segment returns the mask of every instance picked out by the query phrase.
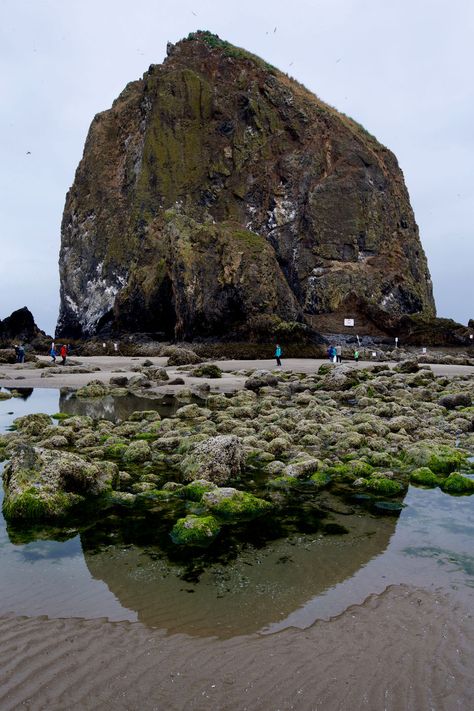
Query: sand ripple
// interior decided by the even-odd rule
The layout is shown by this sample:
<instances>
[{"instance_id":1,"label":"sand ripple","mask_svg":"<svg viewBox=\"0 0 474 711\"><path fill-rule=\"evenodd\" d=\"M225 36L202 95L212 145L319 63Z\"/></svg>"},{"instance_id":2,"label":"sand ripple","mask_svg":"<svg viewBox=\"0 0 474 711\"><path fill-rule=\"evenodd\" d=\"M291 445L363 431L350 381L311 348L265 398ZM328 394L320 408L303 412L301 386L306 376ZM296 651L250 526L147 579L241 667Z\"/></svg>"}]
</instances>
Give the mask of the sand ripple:
<instances>
[{"instance_id":1,"label":"sand ripple","mask_svg":"<svg viewBox=\"0 0 474 711\"><path fill-rule=\"evenodd\" d=\"M89 709L252 710L317 710L332 711L386 709L390 711L448 710L473 708L474 628L473 617L446 596L395 585L380 595L370 597L361 605L352 607L330 621L319 621L306 630L291 629L268 636L251 635L224 640L165 634L136 623L97 620L0 617L0 708L5 711L21 708L52 710Z\"/></svg>"}]
</instances>

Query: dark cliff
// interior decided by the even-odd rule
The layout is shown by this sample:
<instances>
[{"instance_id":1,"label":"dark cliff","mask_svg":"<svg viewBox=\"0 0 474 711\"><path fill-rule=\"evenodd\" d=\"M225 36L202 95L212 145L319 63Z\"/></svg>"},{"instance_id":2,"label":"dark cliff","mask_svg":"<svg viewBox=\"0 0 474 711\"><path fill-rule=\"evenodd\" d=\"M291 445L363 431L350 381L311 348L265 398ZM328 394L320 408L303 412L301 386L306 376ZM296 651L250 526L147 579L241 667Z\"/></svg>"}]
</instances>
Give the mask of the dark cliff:
<instances>
[{"instance_id":1,"label":"dark cliff","mask_svg":"<svg viewBox=\"0 0 474 711\"><path fill-rule=\"evenodd\" d=\"M403 178L395 157L358 124L322 102L305 88L261 60L206 33L197 33L171 47L163 65L152 65L141 80L129 84L110 109L94 117L72 188L68 193L63 217L60 259L61 303L57 335L78 337L107 331L152 332L167 338L193 339L197 337L248 338L295 321L317 330L320 315L348 312L357 318L374 311L395 319L405 314L435 315L429 272Z\"/></svg>"}]
</instances>

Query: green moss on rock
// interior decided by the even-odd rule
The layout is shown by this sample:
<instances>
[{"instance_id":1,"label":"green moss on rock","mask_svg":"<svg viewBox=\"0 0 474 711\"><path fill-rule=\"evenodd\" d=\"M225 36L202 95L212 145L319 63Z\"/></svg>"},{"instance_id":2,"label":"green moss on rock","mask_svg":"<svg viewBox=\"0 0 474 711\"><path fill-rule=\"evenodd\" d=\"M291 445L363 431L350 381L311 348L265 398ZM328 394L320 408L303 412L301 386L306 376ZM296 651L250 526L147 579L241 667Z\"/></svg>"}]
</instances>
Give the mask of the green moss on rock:
<instances>
[{"instance_id":1,"label":"green moss on rock","mask_svg":"<svg viewBox=\"0 0 474 711\"><path fill-rule=\"evenodd\" d=\"M171 538L174 543L178 545L201 547L207 547L218 536L220 529L220 524L212 515L204 516L191 515L178 519L171 532Z\"/></svg>"},{"instance_id":2,"label":"green moss on rock","mask_svg":"<svg viewBox=\"0 0 474 711\"><path fill-rule=\"evenodd\" d=\"M215 484L206 480L196 480L191 482L184 487L183 492L184 496L188 499L196 502L200 501L205 493L212 490L216 488Z\"/></svg>"},{"instance_id":3,"label":"green moss on rock","mask_svg":"<svg viewBox=\"0 0 474 711\"><path fill-rule=\"evenodd\" d=\"M328 471L320 471L311 475L310 480L317 488L323 488L328 485L331 481L331 477Z\"/></svg>"},{"instance_id":4,"label":"green moss on rock","mask_svg":"<svg viewBox=\"0 0 474 711\"><path fill-rule=\"evenodd\" d=\"M247 492L228 487L218 488L203 494L202 500L205 505L213 514L219 518L227 521L238 520L248 520L260 516L268 511L272 508L272 504Z\"/></svg>"},{"instance_id":5,"label":"green moss on rock","mask_svg":"<svg viewBox=\"0 0 474 711\"><path fill-rule=\"evenodd\" d=\"M432 488L438 486L441 480L430 468L426 467L421 467L412 471L410 475L410 482L414 484Z\"/></svg>"},{"instance_id":6,"label":"green moss on rock","mask_svg":"<svg viewBox=\"0 0 474 711\"><path fill-rule=\"evenodd\" d=\"M467 462L468 454L458 449L442 444L433 444L429 442L421 442L407 449L406 456L409 462L424 467L428 467L433 473L445 475L450 473L458 469Z\"/></svg>"},{"instance_id":7,"label":"green moss on rock","mask_svg":"<svg viewBox=\"0 0 474 711\"><path fill-rule=\"evenodd\" d=\"M374 493L386 496L394 496L401 493L403 490L403 486L398 482L386 477L373 477L367 480L366 488Z\"/></svg>"},{"instance_id":8,"label":"green moss on rock","mask_svg":"<svg viewBox=\"0 0 474 711\"><path fill-rule=\"evenodd\" d=\"M222 376L222 372L220 368L216 365L212 364L203 364L194 369L191 374L195 377L207 377L212 379L221 378Z\"/></svg>"},{"instance_id":9,"label":"green moss on rock","mask_svg":"<svg viewBox=\"0 0 474 711\"><path fill-rule=\"evenodd\" d=\"M441 487L444 492L451 494L470 494L474 493L474 480L471 479L459 473L452 473L441 483Z\"/></svg>"}]
</instances>

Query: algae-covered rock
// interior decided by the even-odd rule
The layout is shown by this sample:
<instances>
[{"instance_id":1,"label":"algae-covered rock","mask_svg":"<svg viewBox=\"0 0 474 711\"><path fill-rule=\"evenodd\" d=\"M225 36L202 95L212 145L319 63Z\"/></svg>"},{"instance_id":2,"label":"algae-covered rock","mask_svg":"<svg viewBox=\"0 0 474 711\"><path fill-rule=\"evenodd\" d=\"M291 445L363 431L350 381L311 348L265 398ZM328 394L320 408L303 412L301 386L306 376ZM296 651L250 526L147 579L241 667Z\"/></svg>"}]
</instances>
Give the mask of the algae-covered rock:
<instances>
[{"instance_id":1,"label":"algae-covered rock","mask_svg":"<svg viewBox=\"0 0 474 711\"><path fill-rule=\"evenodd\" d=\"M470 494L474 493L474 480L471 479L459 473L451 473L446 479L442 481L440 485L443 491L450 494Z\"/></svg>"},{"instance_id":2,"label":"algae-covered rock","mask_svg":"<svg viewBox=\"0 0 474 711\"><path fill-rule=\"evenodd\" d=\"M187 484L183 489L183 493L186 498L196 502L201 500L204 493L215 489L216 485L208 480L202 479L198 479Z\"/></svg>"},{"instance_id":3,"label":"algae-covered rock","mask_svg":"<svg viewBox=\"0 0 474 711\"><path fill-rule=\"evenodd\" d=\"M194 351L188 348L174 346L170 346L163 349L162 355L168 356L168 366L177 366L195 364L199 363L201 359Z\"/></svg>"},{"instance_id":4,"label":"algae-covered rock","mask_svg":"<svg viewBox=\"0 0 474 711\"><path fill-rule=\"evenodd\" d=\"M180 466L185 480L190 481L198 479L206 479L216 484L224 484L237 477L241 474L245 459L243 446L241 440L233 435L220 435L210 438L198 444L183 460Z\"/></svg>"},{"instance_id":5,"label":"algae-covered rock","mask_svg":"<svg viewBox=\"0 0 474 711\"><path fill-rule=\"evenodd\" d=\"M31 520L62 517L75 505L84 502L88 497L97 496L111 490L118 477L117 467L109 462L92 464L75 454L50 450L41 450L25 444L19 444L10 452L10 462L6 465L3 475L5 494L3 509L6 519L26 519Z\"/></svg>"},{"instance_id":6,"label":"algae-covered rock","mask_svg":"<svg viewBox=\"0 0 474 711\"><path fill-rule=\"evenodd\" d=\"M185 517L178 519L170 534L172 539L175 544L180 545L202 547L207 547L217 536L220 530L220 524L212 515L204 516L189 515Z\"/></svg>"},{"instance_id":7,"label":"algae-covered rock","mask_svg":"<svg viewBox=\"0 0 474 711\"><path fill-rule=\"evenodd\" d=\"M51 424L51 418L49 415L42 413L33 413L15 419L13 422L14 427L27 436L40 436Z\"/></svg>"},{"instance_id":8,"label":"algae-covered rock","mask_svg":"<svg viewBox=\"0 0 474 711\"><path fill-rule=\"evenodd\" d=\"M191 375L195 377L207 377L212 379L221 378L222 376L222 371L217 365L213 364L203 364L193 369Z\"/></svg>"},{"instance_id":9,"label":"algae-covered rock","mask_svg":"<svg viewBox=\"0 0 474 711\"><path fill-rule=\"evenodd\" d=\"M278 383L278 379L271 373L267 371L259 370L254 373L250 378L245 381L244 387L248 390L256 392L267 386L275 387Z\"/></svg>"},{"instance_id":10,"label":"algae-covered rock","mask_svg":"<svg viewBox=\"0 0 474 711\"><path fill-rule=\"evenodd\" d=\"M123 461L130 463L142 463L146 461L151 458L151 450L149 444L144 440L137 440L130 443L129 445L123 453Z\"/></svg>"},{"instance_id":11,"label":"algae-covered rock","mask_svg":"<svg viewBox=\"0 0 474 711\"><path fill-rule=\"evenodd\" d=\"M272 504L247 492L242 491L229 487L223 488L216 488L203 494L202 499L203 504L216 516L221 519L228 521L237 520L248 520L259 516L267 512L272 508Z\"/></svg>"},{"instance_id":12,"label":"algae-covered rock","mask_svg":"<svg viewBox=\"0 0 474 711\"><path fill-rule=\"evenodd\" d=\"M320 461L314 458L307 456L299 457L289 462L285 470L285 474L288 476L304 478L316 472L320 467Z\"/></svg>"},{"instance_id":13,"label":"algae-covered rock","mask_svg":"<svg viewBox=\"0 0 474 711\"><path fill-rule=\"evenodd\" d=\"M113 442L104 446L104 456L116 459L122 458L124 454L127 450L128 446L125 442Z\"/></svg>"},{"instance_id":14,"label":"algae-covered rock","mask_svg":"<svg viewBox=\"0 0 474 711\"><path fill-rule=\"evenodd\" d=\"M453 394L448 394L443 396L438 400L438 404L447 409L451 410L457 407L468 407L472 404L472 399L469 393L457 393Z\"/></svg>"},{"instance_id":15,"label":"algae-covered rock","mask_svg":"<svg viewBox=\"0 0 474 711\"><path fill-rule=\"evenodd\" d=\"M412 359L407 359L402 361L395 366L395 370L400 373L415 373L419 371L420 367L417 361Z\"/></svg>"},{"instance_id":16,"label":"algae-covered rock","mask_svg":"<svg viewBox=\"0 0 474 711\"><path fill-rule=\"evenodd\" d=\"M366 487L369 491L380 495L389 496L393 496L401 493L404 490L402 484L390 478L382 476L378 477L372 477L367 480Z\"/></svg>"},{"instance_id":17,"label":"algae-covered rock","mask_svg":"<svg viewBox=\"0 0 474 711\"><path fill-rule=\"evenodd\" d=\"M310 480L318 489L323 488L328 485L331 481L331 477L328 471L319 471L310 476Z\"/></svg>"},{"instance_id":18,"label":"algae-covered rock","mask_svg":"<svg viewBox=\"0 0 474 711\"><path fill-rule=\"evenodd\" d=\"M359 383L360 378L359 371L354 368L353 365L345 364L337 364L329 367L325 373L320 385L322 389L331 391L344 390L348 389ZM318 372L321 374L321 366Z\"/></svg>"},{"instance_id":19,"label":"algae-covered rock","mask_svg":"<svg viewBox=\"0 0 474 711\"><path fill-rule=\"evenodd\" d=\"M176 411L176 417L180 419L187 419L208 418L212 414L211 411L206 408L199 407L196 403L183 406Z\"/></svg>"},{"instance_id":20,"label":"algae-covered rock","mask_svg":"<svg viewBox=\"0 0 474 711\"><path fill-rule=\"evenodd\" d=\"M412 471L410 475L410 482L416 484L423 486L432 488L438 486L441 480L430 468L426 467L421 467Z\"/></svg>"},{"instance_id":21,"label":"algae-covered rock","mask_svg":"<svg viewBox=\"0 0 474 711\"><path fill-rule=\"evenodd\" d=\"M76 392L76 397L83 398L89 398L102 397L108 394L109 390L109 386L101 381L99 380L93 380L86 385L80 388Z\"/></svg>"},{"instance_id":22,"label":"algae-covered rock","mask_svg":"<svg viewBox=\"0 0 474 711\"><path fill-rule=\"evenodd\" d=\"M423 441L408 447L405 452L406 457L409 462L422 467L427 467L436 474L449 474L458 469L467 461L468 454L447 445Z\"/></svg>"}]
</instances>

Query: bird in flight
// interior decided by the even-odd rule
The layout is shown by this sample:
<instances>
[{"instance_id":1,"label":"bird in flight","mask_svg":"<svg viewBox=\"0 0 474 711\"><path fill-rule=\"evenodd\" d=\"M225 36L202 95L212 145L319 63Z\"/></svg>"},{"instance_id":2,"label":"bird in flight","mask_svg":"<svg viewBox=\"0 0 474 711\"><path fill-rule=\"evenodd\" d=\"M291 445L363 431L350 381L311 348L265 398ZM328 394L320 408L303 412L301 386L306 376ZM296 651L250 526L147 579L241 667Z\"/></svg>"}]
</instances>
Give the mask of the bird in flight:
<instances>
[{"instance_id":1,"label":"bird in flight","mask_svg":"<svg viewBox=\"0 0 474 711\"><path fill-rule=\"evenodd\" d=\"M31 155L31 151L27 151L26 155L27 153L27 155Z\"/></svg>"}]
</instances>

